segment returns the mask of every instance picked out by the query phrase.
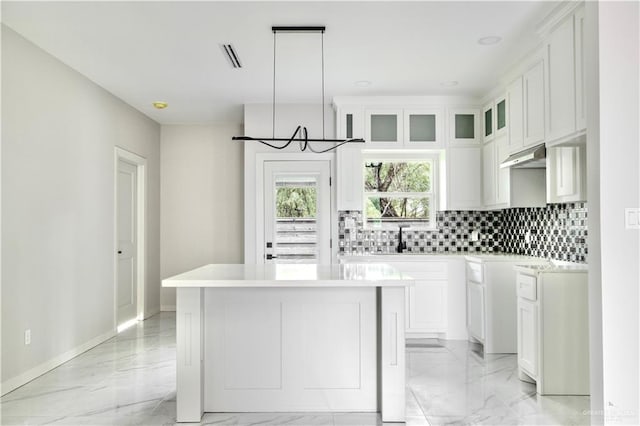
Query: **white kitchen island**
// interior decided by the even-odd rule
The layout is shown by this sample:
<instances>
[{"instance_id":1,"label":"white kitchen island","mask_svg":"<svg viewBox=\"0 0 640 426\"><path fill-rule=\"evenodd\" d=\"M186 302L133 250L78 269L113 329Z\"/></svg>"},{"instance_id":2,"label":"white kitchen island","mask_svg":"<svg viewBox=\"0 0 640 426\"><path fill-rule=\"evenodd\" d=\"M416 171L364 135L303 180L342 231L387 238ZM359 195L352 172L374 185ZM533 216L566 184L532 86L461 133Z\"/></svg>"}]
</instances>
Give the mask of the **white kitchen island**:
<instances>
[{"instance_id":1,"label":"white kitchen island","mask_svg":"<svg viewBox=\"0 0 640 426\"><path fill-rule=\"evenodd\" d=\"M177 422L199 422L204 412L380 412L384 422L403 422L405 417L405 352L404 348L405 288L414 280L388 265L367 263L340 265L290 264L251 265L233 264L210 264L164 280L163 287L177 287Z\"/></svg>"}]
</instances>

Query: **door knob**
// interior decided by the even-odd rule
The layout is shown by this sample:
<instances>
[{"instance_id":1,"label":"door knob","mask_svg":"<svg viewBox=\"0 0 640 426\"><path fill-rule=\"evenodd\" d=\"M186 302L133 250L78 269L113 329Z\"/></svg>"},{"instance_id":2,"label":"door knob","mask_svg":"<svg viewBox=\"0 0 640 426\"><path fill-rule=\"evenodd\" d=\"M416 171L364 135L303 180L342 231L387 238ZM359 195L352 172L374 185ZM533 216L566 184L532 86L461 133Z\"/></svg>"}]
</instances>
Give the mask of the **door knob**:
<instances>
[{"instance_id":1,"label":"door knob","mask_svg":"<svg viewBox=\"0 0 640 426\"><path fill-rule=\"evenodd\" d=\"M117 253L119 254L122 254L122 251L120 250L119 249Z\"/></svg>"}]
</instances>

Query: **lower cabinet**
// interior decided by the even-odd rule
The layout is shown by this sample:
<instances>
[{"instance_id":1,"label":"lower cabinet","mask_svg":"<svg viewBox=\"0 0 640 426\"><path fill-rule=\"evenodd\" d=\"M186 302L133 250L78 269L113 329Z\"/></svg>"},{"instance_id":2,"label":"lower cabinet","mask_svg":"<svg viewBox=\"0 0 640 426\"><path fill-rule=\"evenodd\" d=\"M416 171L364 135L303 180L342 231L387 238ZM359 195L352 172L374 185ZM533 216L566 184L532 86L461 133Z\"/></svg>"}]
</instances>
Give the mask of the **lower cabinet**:
<instances>
[{"instance_id":1,"label":"lower cabinet","mask_svg":"<svg viewBox=\"0 0 640 426\"><path fill-rule=\"evenodd\" d=\"M484 342L485 338L485 303L484 286L480 283L472 281L468 281L467 286L467 325L470 336Z\"/></svg>"},{"instance_id":2,"label":"lower cabinet","mask_svg":"<svg viewBox=\"0 0 640 426\"><path fill-rule=\"evenodd\" d=\"M543 395L590 395L589 369L588 292L586 268L580 269L574 267L565 269L559 268L540 269L517 266L516 284L517 288L517 313L518 367L520 380L535 382L537 393Z\"/></svg>"},{"instance_id":3,"label":"lower cabinet","mask_svg":"<svg viewBox=\"0 0 640 426\"><path fill-rule=\"evenodd\" d=\"M534 378L537 374L537 367L538 363L537 356L538 349L537 344L538 340L537 333L537 304L519 297L517 311L518 337L518 364L522 370Z\"/></svg>"},{"instance_id":4,"label":"lower cabinet","mask_svg":"<svg viewBox=\"0 0 640 426\"><path fill-rule=\"evenodd\" d=\"M417 280L413 286L409 287L406 293L407 302L406 307L407 320L406 333L443 333L447 331L447 280Z\"/></svg>"}]
</instances>

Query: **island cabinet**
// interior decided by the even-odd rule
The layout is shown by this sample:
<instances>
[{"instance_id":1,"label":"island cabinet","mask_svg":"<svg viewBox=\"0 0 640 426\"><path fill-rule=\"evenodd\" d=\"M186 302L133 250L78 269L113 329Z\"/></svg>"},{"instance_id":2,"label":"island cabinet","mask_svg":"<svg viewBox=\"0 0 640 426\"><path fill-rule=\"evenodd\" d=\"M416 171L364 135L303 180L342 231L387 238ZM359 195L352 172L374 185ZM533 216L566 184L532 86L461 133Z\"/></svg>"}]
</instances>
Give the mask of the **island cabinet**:
<instances>
[{"instance_id":1,"label":"island cabinet","mask_svg":"<svg viewBox=\"0 0 640 426\"><path fill-rule=\"evenodd\" d=\"M163 280L163 286L177 288L176 333L176 379L176 416L178 422L200 422L203 412L296 412L343 411L380 412L383 422L405 422L405 287L414 281L389 265L379 264L328 265L296 264L236 265L207 265Z\"/></svg>"},{"instance_id":2,"label":"island cabinet","mask_svg":"<svg viewBox=\"0 0 640 426\"><path fill-rule=\"evenodd\" d=\"M560 144L571 144L584 139L586 128L586 117L584 79L584 6L580 6L576 10L553 27L546 38L545 47L546 76L545 80L546 102L546 140L547 146L554 146Z\"/></svg>"},{"instance_id":3,"label":"island cabinet","mask_svg":"<svg viewBox=\"0 0 640 426\"><path fill-rule=\"evenodd\" d=\"M519 378L524 381L536 383L537 393L543 395L589 395L588 289L586 264L568 267L549 267L516 266L517 304L517 346Z\"/></svg>"}]
</instances>

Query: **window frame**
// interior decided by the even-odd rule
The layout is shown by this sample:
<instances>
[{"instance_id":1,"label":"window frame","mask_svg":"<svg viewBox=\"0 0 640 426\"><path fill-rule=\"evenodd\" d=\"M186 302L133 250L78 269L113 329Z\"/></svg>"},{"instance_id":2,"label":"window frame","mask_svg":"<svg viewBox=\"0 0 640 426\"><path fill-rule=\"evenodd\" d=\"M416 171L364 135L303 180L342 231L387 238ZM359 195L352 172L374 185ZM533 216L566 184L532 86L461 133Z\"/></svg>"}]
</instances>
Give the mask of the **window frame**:
<instances>
[{"instance_id":1,"label":"window frame","mask_svg":"<svg viewBox=\"0 0 640 426\"><path fill-rule=\"evenodd\" d=\"M439 167L440 159L440 154L435 152L367 152L363 151L361 164L363 176L363 182L362 186L363 194L363 206L362 210L363 226L365 229L376 230L397 230L400 225L409 225L409 229L414 230L427 230L432 231L437 229L436 218L436 213L438 209L440 181ZM430 162L431 177L430 178L430 192L372 192L366 191L365 184L366 179L364 177L366 172L365 165L371 162L378 162L397 163L402 162L411 163ZM402 220L392 223L383 223L375 224L369 223L367 216L367 205L370 198L380 197L381 193L390 198L410 198L414 199L423 198L429 199L429 216L428 223L418 223L408 219Z\"/></svg>"}]
</instances>

